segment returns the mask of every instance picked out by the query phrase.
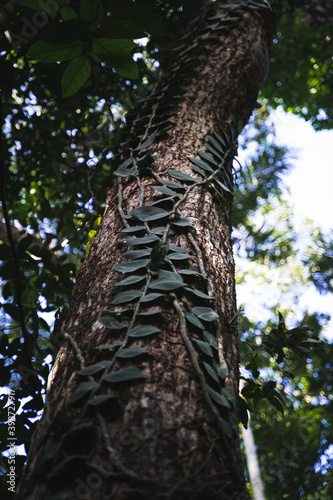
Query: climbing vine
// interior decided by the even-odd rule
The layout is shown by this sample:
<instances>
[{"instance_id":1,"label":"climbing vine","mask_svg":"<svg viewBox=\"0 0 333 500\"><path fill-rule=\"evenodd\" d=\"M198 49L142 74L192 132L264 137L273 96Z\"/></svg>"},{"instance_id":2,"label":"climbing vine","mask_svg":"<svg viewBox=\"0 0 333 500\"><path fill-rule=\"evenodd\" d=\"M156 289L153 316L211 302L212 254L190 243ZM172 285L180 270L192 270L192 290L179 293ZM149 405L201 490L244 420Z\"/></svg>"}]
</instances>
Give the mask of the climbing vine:
<instances>
[{"instance_id":1,"label":"climbing vine","mask_svg":"<svg viewBox=\"0 0 333 500\"><path fill-rule=\"evenodd\" d=\"M160 318L165 312L176 314L179 321L179 332L200 385L203 397L216 423L219 435L227 451L238 434L238 420L235 415L236 395L225 382L228 375L228 366L224 358L223 341L219 315L216 310L212 284L206 270L192 218L184 216L182 210L191 192L198 188L209 190L218 201L227 204L232 202L233 182L232 161L236 147L238 124L231 124L228 131L215 131L207 139L205 151L197 151L197 156L189 158L193 176L178 170L167 170L168 178L160 177L154 170L153 148L172 127L172 118L188 80L193 78L200 42L230 29L230 25L239 19L238 8L243 7L252 9L267 8L269 3L263 1L231 2L221 4L221 11L208 18L203 28L196 18L177 52L177 60L152 95L145 99L136 118L130 117L132 138L127 144L127 156L114 172L118 185L118 212L123 224L120 243L124 248L124 261L113 266L121 275L119 281L113 287L109 310L100 317L99 323L117 335L117 339L109 343L95 346L94 352L106 353L103 359L88 365L74 339L64 331L64 337L73 350L80 366L77 374L80 381L68 401L69 405L83 405L79 419L57 442L46 450L39 460L36 470L41 470L47 464L52 466L48 476L52 479L73 464L93 467L82 454L62 454L63 448L71 438L92 429L97 420L106 451L115 456L101 409L106 402L117 404L117 396L111 392L102 393L101 388L109 383L111 390L114 384L143 380L145 376L136 361L150 352L140 345L140 339L157 336L161 333ZM139 193L139 205L127 213L124 206L123 185L130 179L136 183ZM157 200L145 204L146 184L141 181L149 177L155 181L148 187L160 195ZM57 427L57 419L64 419L64 412L47 424L38 445ZM115 458L113 463L119 470L130 476L135 474ZM188 243L182 247L173 241L179 236ZM119 369L118 360L126 364Z\"/></svg>"}]
</instances>

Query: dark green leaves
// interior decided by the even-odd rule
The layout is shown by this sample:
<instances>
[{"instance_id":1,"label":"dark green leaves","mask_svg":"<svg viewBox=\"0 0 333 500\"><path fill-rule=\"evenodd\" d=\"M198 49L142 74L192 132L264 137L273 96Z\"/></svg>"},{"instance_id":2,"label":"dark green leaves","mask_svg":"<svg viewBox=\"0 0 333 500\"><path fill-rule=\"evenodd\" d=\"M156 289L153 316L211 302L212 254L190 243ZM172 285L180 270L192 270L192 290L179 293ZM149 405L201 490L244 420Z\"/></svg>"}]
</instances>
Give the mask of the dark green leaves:
<instances>
[{"instance_id":1,"label":"dark green leaves","mask_svg":"<svg viewBox=\"0 0 333 500\"><path fill-rule=\"evenodd\" d=\"M138 78L138 68L132 57L131 52L134 48L136 44L130 40L122 39L96 38L93 41L91 54L96 60L105 62L115 69L118 74L127 78Z\"/></svg>"},{"instance_id":2,"label":"dark green leaves","mask_svg":"<svg viewBox=\"0 0 333 500\"><path fill-rule=\"evenodd\" d=\"M114 265L114 268L118 271L126 273L135 272L135 271L144 267L147 267L148 263L148 259L138 259L138 260L122 263Z\"/></svg>"},{"instance_id":3,"label":"dark green leaves","mask_svg":"<svg viewBox=\"0 0 333 500\"><path fill-rule=\"evenodd\" d=\"M91 73L91 64L88 58L84 57L77 57L71 61L64 72L61 82L62 86L62 97L68 97L72 95L78 91L89 77Z\"/></svg>"},{"instance_id":4,"label":"dark green leaves","mask_svg":"<svg viewBox=\"0 0 333 500\"><path fill-rule=\"evenodd\" d=\"M73 404L81 399L93 390L97 389L99 386L98 382L92 381L87 381L89 382L84 382L80 383L76 390L74 392L69 399L69 403Z\"/></svg>"},{"instance_id":5,"label":"dark green leaves","mask_svg":"<svg viewBox=\"0 0 333 500\"><path fill-rule=\"evenodd\" d=\"M143 337L151 335L160 332L160 329L154 326L150 325L140 325L129 330L128 332L128 336L131 337Z\"/></svg>"},{"instance_id":6,"label":"dark green leaves","mask_svg":"<svg viewBox=\"0 0 333 500\"><path fill-rule=\"evenodd\" d=\"M39 41L31 46L26 56L36 59L42 62L48 63L64 61L70 60L80 55L84 47L83 43L79 40L68 43L60 45L58 44L56 45L42 41Z\"/></svg>"},{"instance_id":7,"label":"dark green leaves","mask_svg":"<svg viewBox=\"0 0 333 500\"><path fill-rule=\"evenodd\" d=\"M159 219L164 218L169 216L169 212L163 209L157 207L149 206L143 206L145 207L140 207L135 209L130 212L130 214L132 217L141 221L150 221Z\"/></svg>"},{"instance_id":8,"label":"dark green leaves","mask_svg":"<svg viewBox=\"0 0 333 500\"><path fill-rule=\"evenodd\" d=\"M172 177L178 180L185 181L183 182L188 182L192 183L197 182L197 179L183 172L175 170L168 170L168 174Z\"/></svg>"},{"instance_id":9,"label":"dark green leaves","mask_svg":"<svg viewBox=\"0 0 333 500\"><path fill-rule=\"evenodd\" d=\"M104 327L115 330L120 330L125 328L128 324L128 322L118 322L116 319L109 315L104 315L98 320Z\"/></svg>"},{"instance_id":10,"label":"dark green leaves","mask_svg":"<svg viewBox=\"0 0 333 500\"><path fill-rule=\"evenodd\" d=\"M119 350L116 354L116 357L119 358L126 359L133 358L140 355L147 353L148 352L144 349L140 347L131 347L133 348L128 348Z\"/></svg>"},{"instance_id":11,"label":"dark green leaves","mask_svg":"<svg viewBox=\"0 0 333 500\"><path fill-rule=\"evenodd\" d=\"M212 322L217 320L218 316L214 310L210 308L204 307L193 307L193 312L198 318L207 322Z\"/></svg>"},{"instance_id":12,"label":"dark green leaves","mask_svg":"<svg viewBox=\"0 0 333 500\"><path fill-rule=\"evenodd\" d=\"M125 304L123 303L131 302L137 299L142 296L143 292L139 290L133 290L131 291L121 292L116 295L110 304L114 305Z\"/></svg>"},{"instance_id":13,"label":"dark green leaves","mask_svg":"<svg viewBox=\"0 0 333 500\"><path fill-rule=\"evenodd\" d=\"M113 383L118 383L139 379L145 378L145 377L139 368L135 366L129 366L109 374L107 374L103 376L103 380Z\"/></svg>"},{"instance_id":14,"label":"dark green leaves","mask_svg":"<svg viewBox=\"0 0 333 500\"><path fill-rule=\"evenodd\" d=\"M150 290L151 289L156 289L165 291L169 291L177 289L181 287L183 287L184 284L183 284L182 280L177 279L165 278L163 277L156 280L149 285Z\"/></svg>"}]
</instances>

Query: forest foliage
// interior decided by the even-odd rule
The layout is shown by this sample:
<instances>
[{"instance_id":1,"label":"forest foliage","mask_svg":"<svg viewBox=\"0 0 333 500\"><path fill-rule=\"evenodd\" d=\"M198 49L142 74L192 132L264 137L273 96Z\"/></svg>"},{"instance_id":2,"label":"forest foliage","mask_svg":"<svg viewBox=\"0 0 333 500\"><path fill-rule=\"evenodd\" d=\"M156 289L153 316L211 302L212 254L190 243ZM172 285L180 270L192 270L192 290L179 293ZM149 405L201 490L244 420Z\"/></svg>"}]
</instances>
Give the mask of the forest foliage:
<instances>
[{"instance_id":1,"label":"forest foliage","mask_svg":"<svg viewBox=\"0 0 333 500\"><path fill-rule=\"evenodd\" d=\"M28 451L32 433L44 404L45 386L51 365L61 342L61 326L67 315L71 291L78 272L100 223L105 205L106 186L110 184L120 148L140 101L150 93L162 68L166 70L173 62L185 25L198 10L200 2L184 0L180 9L179 2L115 1L45 2L42 17L39 1L22 0L19 12L0 11L5 27L1 34L0 72L2 92L0 114L3 133L0 158L2 215L0 230L1 287L0 376L1 386L15 389L18 407L23 400L16 428L18 441ZM244 166L235 165L237 186L234 204L235 252L252 261L265 279L265 268L289 269L305 287L312 283L322 293L332 293L332 239L314 227L309 247L296 251L298 236L292 221L292 204L284 196L283 179L292 165L287 149L277 146L269 119L271 110L279 106L308 120L319 130L332 128L333 84L331 28L325 25L313 30L308 27L305 14L298 11L279 18L271 53L271 69L261 94L257 112L240 138L240 147L245 148L255 141L256 149ZM241 360L247 380L243 393L242 420L246 421L246 405L250 405L266 491L269 498L304 498L310 500L332 498L332 455L325 455L332 441L332 344L318 340L329 318L320 312L310 315L305 310L303 319L295 321L293 313L297 305L291 296L289 308L274 305L269 322L253 322L240 312L239 319ZM0 438L6 444L6 394L2 394ZM1 465L2 478L6 473L6 460ZM275 213L280 222L284 219L282 226L273 222ZM22 467L25 459L23 455L18 458ZM243 280L241 268L237 280ZM4 480L0 488L7 489Z\"/></svg>"}]
</instances>

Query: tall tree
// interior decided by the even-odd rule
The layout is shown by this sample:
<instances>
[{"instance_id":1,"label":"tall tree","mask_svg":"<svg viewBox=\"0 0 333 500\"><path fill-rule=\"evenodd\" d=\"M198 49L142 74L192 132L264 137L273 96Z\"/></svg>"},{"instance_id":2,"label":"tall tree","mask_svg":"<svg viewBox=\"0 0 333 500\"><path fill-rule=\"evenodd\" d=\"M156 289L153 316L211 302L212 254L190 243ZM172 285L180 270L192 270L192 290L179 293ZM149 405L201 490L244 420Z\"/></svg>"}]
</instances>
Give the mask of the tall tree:
<instances>
[{"instance_id":1,"label":"tall tree","mask_svg":"<svg viewBox=\"0 0 333 500\"><path fill-rule=\"evenodd\" d=\"M50 377L46 406L32 443L25 472L17 492L17 498L169 498L248 498L242 473L237 436L236 397L238 390L238 353L233 261L231 244L232 162L239 122L247 123L267 73L273 16L265 1L205 3L191 22L174 62L162 73L152 96L144 100L135 118L108 194L103 219L76 281L67 322L60 331L64 340ZM78 53L63 74L63 95L73 94L72 70L89 74L89 59ZM101 36L93 41L93 54L102 61L110 58L110 47ZM89 14L81 1L80 14L84 21ZM120 66L126 61L126 45L122 44L123 51ZM40 45L29 53L38 56Z\"/></svg>"}]
</instances>

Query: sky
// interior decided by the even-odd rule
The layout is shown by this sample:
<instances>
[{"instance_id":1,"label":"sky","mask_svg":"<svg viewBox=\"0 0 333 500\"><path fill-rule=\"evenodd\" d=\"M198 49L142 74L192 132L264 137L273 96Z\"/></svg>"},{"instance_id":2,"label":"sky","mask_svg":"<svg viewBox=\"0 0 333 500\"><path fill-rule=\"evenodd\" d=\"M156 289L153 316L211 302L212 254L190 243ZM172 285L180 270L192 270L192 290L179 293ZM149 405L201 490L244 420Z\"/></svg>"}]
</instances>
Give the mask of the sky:
<instances>
[{"instance_id":1,"label":"sky","mask_svg":"<svg viewBox=\"0 0 333 500\"><path fill-rule=\"evenodd\" d=\"M276 129L277 144L289 147L293 157L292 163L293 167L284 177L284 181L290 192L290 197L294 206L295 222L296 227L301 233L306 219L310 219L326 233L333 229L333 197L332 193L333 179L333 131L324 130L316 132L309 122L290 113L286 113L279 107L271 116ZM265 320L269 318L269 313L263 309L263 304L270 301L274 304L275 298L279 293L274 284L259 287L255 279L250 274L246 280L246 285L241 285L238 289L238 304L247 303L245 313L251 320ZM333 315L333 294L322 295L318 293L312 285L302 290L298 305L300 318L302 310L327 313ZM325 337L333 341L333 317L324 333ZM237 255L235 255L236 264L237 266ZM272 269L272 283L274 278ZM285 300L288 301L288 293ZM239 265L243 264L239 261Z\"/></svg>"}]
</instances>

